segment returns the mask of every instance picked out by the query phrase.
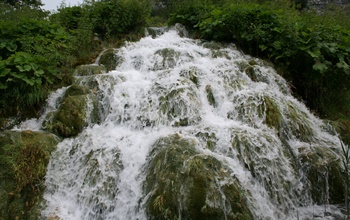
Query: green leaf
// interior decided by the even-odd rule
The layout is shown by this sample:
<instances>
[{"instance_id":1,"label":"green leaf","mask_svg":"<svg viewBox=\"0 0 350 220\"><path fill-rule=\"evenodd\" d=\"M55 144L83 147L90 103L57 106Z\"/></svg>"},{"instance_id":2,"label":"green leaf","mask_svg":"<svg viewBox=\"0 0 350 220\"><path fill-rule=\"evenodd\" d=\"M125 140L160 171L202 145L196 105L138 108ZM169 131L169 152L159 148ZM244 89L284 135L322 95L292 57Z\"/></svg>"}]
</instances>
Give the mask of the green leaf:
<instances>
[{"instance_id":1,"label":"green leaf","mask_svg":"<svg viewBox=\"0 0 350 220\"><path fill-rule=\"evenodd\" d=\"M28 85L33 86L35 84L35 80L33 80L26 78L22 78L23 82L24 80Z\"/></svg>"},{"instance_id":2,"label":"green leaf","mask_svg":"<svg viewBox=\"0 0 350 220\"><path fill-rule=\"evenodd\" d=\"M17 49L17 45L15 43L11 42L10 43L6 45L6 49L10 51L11 52L15 52Z\"/></svg>"},{"instance_id":3,"label":"green leaf","mask_svg":"<svg viewBox=\"0 0 350 220\"><path fill-rule=\"evenodd\" d=\"M315 58L319 58L321 55L321 53L319 49L315 49L317 50L309 51L311 50L306 51L311 57Z\"/></svg>"},{"instance_id":4,"label":"green leaf","mask_svg":"<svg viewBox=\"0 0 350 220\"><path fill-rule=\"evenodd\" d=\"M268 47L264 45L260 44L259 47L261 51L263 51L267 49Z\"/></svg>"},{"instance_id":5,"label":"green leaf","mask_svg":"<svg viewBox=\"0 0 350 220\"><path fill-rule=\"evenodd\" d=\"M27 72L31 70L33 68L29 65L27 64L23 66L21 65L16 65L16 68L21 72Z\"/></svg>"},{"instance_id":6,"label":"green leaf","mask_svg":"<svg viewBox=\"0 0 350 220\"><path fill-rule=\"evenodd\" d=\"M338 62L336 65L337 67L345 70L349 70L349 65L344 61L340 61L342 62Z\"/></svg>"},{"instance_id":7,"label":"green leaf","mask_svg":"<svg viewBox=\"0 0 350 220\"><path fill-rule=\"evenodd\" d=\"M45 73L44 70L40 69L38 70L37 70L33 73L37 76L39 76L44 74Z\"/></svg>"},{"instance_id":8,"label":"green leaf","mask_svg":"<svg viewBox=\"0 0 350 220\"><path fill-rule=\"evenodd\" d=\"M317 62L317 63L313 65L313 69L318 71L323 72L327 70L328 68L326 64L319 62Z\"/></svg>"},{"instance_id":9,"label":"green leaf","mask_svg":"<svg viewBox=\"0 0 350 220\"><path fill-rule=\"evenodd\" d=\"M0 73L0 77L4 77L10 73L12 71L10 70L11 69L5 68L1 70Z\"/></svg>"},{"instance_id":10,"label":"green leaf","mask_svg":"<svg viewBox=\"0 0 350 220\"><path fill-rule=\"evenodd\" d=\"M0 89L7 89L8 87L9 86L0 82Z\"/></svg>"}]
</instances>

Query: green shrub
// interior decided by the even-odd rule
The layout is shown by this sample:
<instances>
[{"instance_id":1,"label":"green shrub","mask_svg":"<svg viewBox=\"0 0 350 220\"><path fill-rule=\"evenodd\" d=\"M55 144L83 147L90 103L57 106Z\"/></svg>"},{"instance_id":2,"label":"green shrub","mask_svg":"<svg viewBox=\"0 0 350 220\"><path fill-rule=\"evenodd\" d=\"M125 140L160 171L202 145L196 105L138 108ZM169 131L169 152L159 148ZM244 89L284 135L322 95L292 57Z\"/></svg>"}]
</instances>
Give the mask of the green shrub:
<instances>
[{"instance_id":1,"label":"green shrub","mask_svg":"<svg viewBox=\"0 0 350 220\"><path fill-rule=\"evenodd\" d=\"M48 21L42 20L24 20L20 22L14 21L0 21L0 104L1 102L0 112L12 112L21 111L21 109L25 109L29 106L34 106L45 100L48 93L48 86L53 84L59 82L60 78L57 72L57 68L63 65L66 61L66 55L68 51L70 39L68 33L58 26L52 24Z\"/></svg>"},{"instance_id":2,"label":"green shrub","mask_svg":"<svg viewBox=\"0 0 350 220\"><path fill-rule=\"evenodd\" d=\"M68 31L71 31L79 28L80 23L83 18L84 13L86 13L82 7L78 6L75 6L71 7L63 7L58 9L58 13L56 13L50 16L50 21L51 21L60 25Z\"/></svg>"},{"instance_id":3,"label":"green shrub","mask_svg":"<svg viewBox=\"0 0 350 220\"><path fill-rule=\"evenodd\" d=\"M104 39L112 37L117 37L123 34L126 34L136 30L139 28L144 26L148 16L150 12L150 6L147 1L127 0L112 0L110 1L96 2L90 6L90 18L93 25L93 31Z\"/></svg>"}]
</instances>

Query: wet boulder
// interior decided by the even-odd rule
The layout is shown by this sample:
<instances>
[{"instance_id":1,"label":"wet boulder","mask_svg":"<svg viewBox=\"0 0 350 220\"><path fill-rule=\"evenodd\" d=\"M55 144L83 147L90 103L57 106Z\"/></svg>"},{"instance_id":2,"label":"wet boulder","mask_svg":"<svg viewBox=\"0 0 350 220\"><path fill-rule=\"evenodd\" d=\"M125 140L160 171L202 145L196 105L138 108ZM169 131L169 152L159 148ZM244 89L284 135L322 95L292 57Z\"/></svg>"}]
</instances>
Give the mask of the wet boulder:
<instances>
[{"instance_id":1,"label":"wet boulder","mask_svg":"<svg viewBox=\"0 0 350 220\"><path fill-rule=\"evenodd\" d=\"M196 149L196 141L184 138L177 134L169 136L159 139L154 145L149 158L146 168L147 175L144 187L146 212L149 219L249 219L253 219L252 215L247 204L247 199L237 179L232 175L227 167L219 160L211 156L199 153Z\"/></svg>"}]
</instances>

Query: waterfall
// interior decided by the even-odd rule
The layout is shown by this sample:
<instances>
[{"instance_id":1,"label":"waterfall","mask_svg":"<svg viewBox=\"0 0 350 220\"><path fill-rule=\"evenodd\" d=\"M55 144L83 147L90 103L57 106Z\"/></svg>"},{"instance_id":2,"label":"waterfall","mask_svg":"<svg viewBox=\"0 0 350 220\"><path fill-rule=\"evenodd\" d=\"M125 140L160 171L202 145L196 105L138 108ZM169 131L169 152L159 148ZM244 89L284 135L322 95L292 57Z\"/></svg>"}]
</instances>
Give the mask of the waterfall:
<instances>
[{"instance_id":1,"label":"waterfall","mask_svg":"<svg viewBox=\"0 0 350 220\"><path fill-rule=\"evenodd\" d=\"M303 104L293 97L286 81L267 62L243 54L232 44L223 44L180 37L178 29L160 31L159 36L147 36L136 42L128 42L114 53L121 58L115 70L91 76L77 76L81 85L97 88L94 94L98 99L99 123L87 119L87 124L82 132L76 136L64 139L53 153L47 171L42 216L46 218L87 220L106 219L199 219L204 213L212 219L335 219L342 216L339 207L322 198L329 197L329 181L320 177L332 174L332 166L340 161L340 141L331 126L314 116ZM94 106L90 103L88 111Z\"/></svg>"}]
</instances>

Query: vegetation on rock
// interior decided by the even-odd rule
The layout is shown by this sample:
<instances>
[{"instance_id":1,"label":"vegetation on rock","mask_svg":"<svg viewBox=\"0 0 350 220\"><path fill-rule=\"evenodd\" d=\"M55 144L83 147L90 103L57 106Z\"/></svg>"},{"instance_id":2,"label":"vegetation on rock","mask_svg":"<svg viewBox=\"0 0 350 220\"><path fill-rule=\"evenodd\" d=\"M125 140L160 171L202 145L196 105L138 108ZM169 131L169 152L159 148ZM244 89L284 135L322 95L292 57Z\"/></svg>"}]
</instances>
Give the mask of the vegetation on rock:
<instances>
[{"instance_id":1,"label":"vegetation on rock","mask_svg":"<svg viewBox=\"0 0 350 220\"><path fill-rule=\"evenodd\" d=\"M1 164L0 175L1 180L0 187L0 193L1 197L0 206L0 219L27 219L35 211L31 209L35 204L40 203L43 190L43 179L46 173L46 167L50 158L50 154L55 148L60 139L50 133L26 131L19 132L13 131L0 132L0 166Z\"/></svg>"},{"instance_id":2,"label":"vegetation on rock","mask_svg":"<svg viewBox=\"0 0 350 220\"><path fill-rule=\"evenodd\" d=\"M238 181L220 161L213 157L201 154L196 150L196 141L184 138L177 134L159 139L154 145L149 158L146 168L147 175L144 187L147 201L145 201L146 211L149 219L250 219L254 219L247 205L246 196L243 192ZM223 194L226 199L222 200Z\"/></svg>"},{"instance_id":3,"label":"vegetation on rock","mask_svg":"<svg viewBox=\"0 0 350 220\"><path fill-rule=\"evenodd\" d=\"M89 95L90 91L87 87L74 84L68 88L64 95L60 105L57 111L52 114L48 115L45 123L44 124L45 129L54 133L62 137L70 137L75 136L81 132L83 128L87 126L88 122L87 118L92 117L95 123L97 119L96 117L97 105L93 102L97 102L95 97L90 93ZM92 110L88 111L89 106L88 105L89 99L92 103ZM90 113L92 115L86 115Z\"/></svg>"}]
</instances>

